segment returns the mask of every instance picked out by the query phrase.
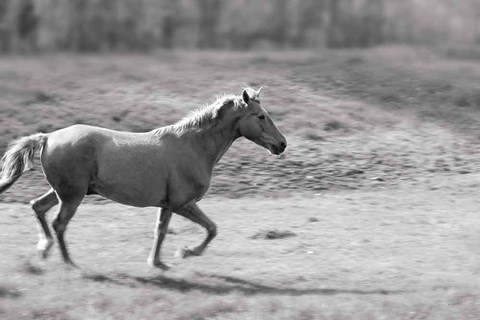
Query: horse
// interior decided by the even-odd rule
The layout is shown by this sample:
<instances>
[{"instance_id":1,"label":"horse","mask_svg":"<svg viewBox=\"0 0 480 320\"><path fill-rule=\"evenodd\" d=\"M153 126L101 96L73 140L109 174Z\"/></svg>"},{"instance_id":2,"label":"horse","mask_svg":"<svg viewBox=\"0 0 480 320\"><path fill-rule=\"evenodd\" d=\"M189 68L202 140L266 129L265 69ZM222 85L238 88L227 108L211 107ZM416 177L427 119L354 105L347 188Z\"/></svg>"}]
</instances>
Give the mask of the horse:
<instances>
[{"instance_id":1,"label":"horse","mask_svg":"<svg viewBox=\"0 0 480 320\"><path fill-rule=\"evenodd\" d=\"M52 224L63 259L67 265L75 266L68 252L64 236L67 225L86 195L96 194L126 205L138 207L159 207L155 226L153 246L147 261L151 266L166 270L170 268L160 260L161 247L173 212L205 227L207 235L203 242L192 248L185 247L180 251L183 257L201 255L217 233L217 227L196 204L209 189L213 169L235 140L244 137L265 148L272 154L279 155L286 149L287 143L285 136L280 132L267 112L261 105L259 99L261 88L257 91L251 88L245 88L240 95L226 95L219 97L212 103L199 108L175 124L158 128L148 132L138 132L116 131L104 128L80 124L74 125L48 133L39 133L19 138L10 144L3 158L2 172L0 178L0 194L12 186L25 170L33 168L35 153L40 150L41 165L45 177L51 188L48 192L30 202L39 226L39 238L37 249L43 259L47 258L53 243L52 233L46 220L46 212L59 203L59 210Z\"/></svg>"}]
</instances>

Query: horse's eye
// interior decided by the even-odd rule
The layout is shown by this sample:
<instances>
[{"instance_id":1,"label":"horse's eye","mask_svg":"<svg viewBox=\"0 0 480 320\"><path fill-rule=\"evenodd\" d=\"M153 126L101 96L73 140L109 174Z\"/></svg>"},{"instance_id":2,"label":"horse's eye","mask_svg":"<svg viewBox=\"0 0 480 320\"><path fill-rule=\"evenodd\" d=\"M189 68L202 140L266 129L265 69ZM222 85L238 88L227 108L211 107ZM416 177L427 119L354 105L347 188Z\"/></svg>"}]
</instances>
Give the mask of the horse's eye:
<instances>
[{"instance_id":1,"label":"horse's eye","mask_svg":"<svg viewBox=\"0 0 480 320\"><path fill-rule=\"evenodd\" d=\"M261 120L264 120L265 118L265 116L264 115L260 115L257 117Z\"/></svg>"}]
</instances>

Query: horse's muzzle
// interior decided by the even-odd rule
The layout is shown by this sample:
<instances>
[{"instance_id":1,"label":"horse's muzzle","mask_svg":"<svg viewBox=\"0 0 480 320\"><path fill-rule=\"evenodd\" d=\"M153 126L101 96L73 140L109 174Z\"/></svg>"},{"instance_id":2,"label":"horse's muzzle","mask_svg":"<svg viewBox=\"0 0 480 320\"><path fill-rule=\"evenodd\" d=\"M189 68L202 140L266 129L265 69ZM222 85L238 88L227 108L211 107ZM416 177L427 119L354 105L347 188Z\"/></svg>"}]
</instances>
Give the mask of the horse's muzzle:
<instances>
[{"instance_id":1,"label":"horse's muzzle","mask_svg":"<svg viewBox=\"0 0 480 320\"><path fill-rule=\"evenodd\" d=\"M276 155L279 155L284 152L287 146L286 142L281 142L280 144L276 145L272 145L271 148L272 153Z\"/></svg>"}]
</instances>

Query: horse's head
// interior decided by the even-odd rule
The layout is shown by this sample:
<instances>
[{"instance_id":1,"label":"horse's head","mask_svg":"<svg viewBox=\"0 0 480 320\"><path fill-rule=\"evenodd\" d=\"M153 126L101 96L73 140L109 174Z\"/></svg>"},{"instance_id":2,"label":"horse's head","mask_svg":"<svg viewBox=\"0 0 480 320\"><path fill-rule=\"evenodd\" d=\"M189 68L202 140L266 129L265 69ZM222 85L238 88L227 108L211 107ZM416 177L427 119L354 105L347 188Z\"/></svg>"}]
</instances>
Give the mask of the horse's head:
<instances>
[{"instance_id":1,"label":"horse's head","mask_svg":"<svg viewBox=\"0 0 480 320\"><path fill-rule=\"evenodd\" d=\"M287 145L286 139L284 136L275 125L273 121L264 108L260 106L259 96L261 88L257 91L250 88L247 88L243 90L241 98L247 106L243 117L239 121L238 126L241 137L242 136L269 150L273 154L279 155L284 151Z\"/></svg>"}]
</instances>

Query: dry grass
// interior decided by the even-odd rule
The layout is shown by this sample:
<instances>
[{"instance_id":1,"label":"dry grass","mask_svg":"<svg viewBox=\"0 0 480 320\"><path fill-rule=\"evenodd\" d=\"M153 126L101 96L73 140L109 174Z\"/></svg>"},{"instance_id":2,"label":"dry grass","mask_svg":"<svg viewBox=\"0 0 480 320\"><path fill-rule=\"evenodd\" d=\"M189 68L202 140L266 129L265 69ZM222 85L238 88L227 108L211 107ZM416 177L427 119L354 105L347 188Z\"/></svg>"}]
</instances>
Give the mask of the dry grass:
<instances>
[{"instance_id":1,"label":"dry grass","mask_svg":"<svg viewBox=\"0 0 480 320\"><path fill-rule=\"evenodd\" d=\"M76 123L85 123L123 130L143 131L175 122L196 106L210 102L215 94L240 92L244 86L264 86L263 103L288 138L289 146L284 158L273 158L250 142L238 141L219 164L209 194L236 198L248 195L277 196L297 192L314 194L324 190L355 189L375 189L433 177L441 173L475 172L478 168L475 154L480 150L475 138L480 135L480 118L477 106L478 94L475 85L480 79L480 71L474 62L449 60L428 50L397 47L388 47L366 51L328 51L283 53L161 52L148 56L133 55L101 56L52 55L37 57L0 58L0 152L15 137L39 131L50 131ZM0 196L2 201L28 201L44 192L47 187L41 173L37 171L25 175L10 192Z\"/></svg>"}]
</instances>

